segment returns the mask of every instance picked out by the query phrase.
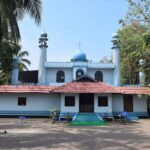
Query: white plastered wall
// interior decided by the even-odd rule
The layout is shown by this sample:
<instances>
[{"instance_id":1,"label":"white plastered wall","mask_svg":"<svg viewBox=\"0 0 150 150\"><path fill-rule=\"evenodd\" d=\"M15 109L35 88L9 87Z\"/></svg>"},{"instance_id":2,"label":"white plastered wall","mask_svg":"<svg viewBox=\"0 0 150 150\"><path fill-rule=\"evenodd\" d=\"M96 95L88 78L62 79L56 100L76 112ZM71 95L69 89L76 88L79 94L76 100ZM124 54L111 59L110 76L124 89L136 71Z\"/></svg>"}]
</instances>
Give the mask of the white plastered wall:
<instances>
[{"instance_id":1,"label":"white plastered wall","mask_svg":"<svg viewBox=\"0 0 150 150\"><path fill-rule=\"evenodd\" d=\"M112 111L115 112L123 112L124 111L123 104L123 95L119 94L112 94Z\"/></svg>"},{"instance_id":2,"label":"white plastered wall","mask_svg":"<svg viewBox=\"0 0 150 150\"><path fill-rule=\"evenodd\" d=\"M97 69L99 68L95 69L89 68L87 71L88 75L89 75L93 78L95 79L95 75L96 71L101 71L103 74L103 82L113 85L113 69Z\"/></svg>"},{"instance_id":3,"label":"white plastered wall","mask_svg":"<svg viewBox=\"0 0 150 150\"><path fill-rule=\"evenodd\" d=\"M47 111L51 108L56 107L60 110L60 96L59 96L56 94L30 94L32 93L24 94L10 94L6 93L8 94L0 94L0 111ZM25 97L27 98L26 102L26 106L18 106L18 97Z\"/></svg>"},{"instance_id":4,"label":"white plastered wall","mask_svg":"<svg viewBox=\"0 0 150 150\"><path fill-rule=\"evenodd\" d=\"M94 97L94 112L101 113L111 113L112 111L112 95L110 94L95 94ZM98 96L107 96L108 98L108 106L106 107L99 107L98 104Z\"/></svg>"},{"instance_id":5,"label":"white plastered wall","mask_svg":"<svg viewBox=\"0 0 150 150\"><path fill-rule=\"evenodd\" d=\"M133 112L147 112L147 102L146 98L140 98L136 95L133 95ZM124 110L123 95L119 94L113 94L112 97L112 111L115 112L123 112Z\"/></svg>"},{"instance_id":6,"label":"white plastered wall","mask_svg":"<svg viewBox=\"0 0 150 150\"><path fill-rule=\"evenodd\" d=\"M68 112L72 113L73 112L79 112L79 94L61 94L61 112L66 112L64 113ZM75 96L75 106L70 106L72 107L68 106L65 106L65 96Z\"/></svg>"},{"instance_id":7,"label":"white plastered wall","mask_svg":"<svg viewBox=\"0 0 150 150\"><path fill-rule=\"evenodd\" d=\"M143 97L141 98L140 98L136 95L134 95L133 98L133 111L136 112L147 112L147 99Z\"/></svg>"},{"instance_id":8,"label":"white plastered wall","mask_svg":"<svg viewBox=\"0 0 150 150\"><path fill-rule=\"evenodd\" d=\"M49 85L51 83L56 83L56 77L57 71L64 71L65 75L65 82L72 82L73 78L73 73L72 68L46 68L46 77L45 81L46 79L46 84Z\"/></svg>"}]
</instances>

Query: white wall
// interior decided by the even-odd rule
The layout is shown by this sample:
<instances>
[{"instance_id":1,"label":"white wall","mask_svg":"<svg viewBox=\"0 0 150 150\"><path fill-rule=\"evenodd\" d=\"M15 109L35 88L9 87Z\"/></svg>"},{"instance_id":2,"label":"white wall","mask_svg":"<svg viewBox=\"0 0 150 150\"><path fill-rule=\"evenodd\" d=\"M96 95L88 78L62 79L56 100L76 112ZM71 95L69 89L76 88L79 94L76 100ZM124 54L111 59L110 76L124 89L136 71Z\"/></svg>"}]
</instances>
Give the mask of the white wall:
<instances>
[{"instance_id":1,"label":"white wall","mask_svg":"<svg viewBox=\"0 0 150 150\"><path fill-rule=\"evenodd\" d=\"M135 95L133 97L133 112L147 112L147 100L145 98L141 98L141 99L137 97L139 96ZM124 110L123 95L119 94L113 94L112 97L112 111L115 112L123 112Z\"/></svg>"},{"instance_id":2,"label":"white wall","mask_svg":"<svg viewBox=\"0 0 150 150\"><path fill-rule=\"evenodd\" d=\"M140 98L136 95L134 95L133 98L133 111L136 112L147 112L147 102L146 98Z\"/></svg>"},{"instance_id":3,"label":"white wall","mask_svg":"<svg viewBox=\"0 0 150 150\"><path fill-rule=\"evenodd\" d=\"M60 111L60 96L59 96L56 94L33 94L29 93L31 94L0 94L0 111L47 111L51 108L53 107L57 107ZM18 97L27 97L26 106L18 106Z\"/></svg>"},{"instance_id":4,"label":"white wall","mask_svg":"<svg viewBox=\"0 0 150 150\"><path fill-rule=\"evenodd\" d=\"M73 72L71 68L46 68L46 75L45 82L48 86L50 82L51 83L55 83L56 81L56 77L57 71L64 71L65 75L65 82L71 82L73 79Z\"/></svg>"},{"instance_id":5,"label":"white wall","mask_svg":"<svg viewBox=\"0 0 150 150\"><path fill-rule=\"evenodd\" d=\"M110 94L95 94L94 97L94 112L95 112L99 113L97 112L103 113L107 113L105 112L111 113L112 111L112 95ZM98 106L98 96L108 96L108 107L102 107Z\"/></svg>"},{"instance_id":6,"label":"white wall","mask_svg":"<svg viewBox=\"0 0 150 150\"><path fill-rule=\"evenodd\" d=\"M100 70L101 72L102 70L103 76L103 81L106 83L113 84L113 69L100 69L96 68L98 69L93 68L95 69L88 68L88 69L85 67L74 67L72 68L46 68L46 73L45 84L49 85L49 83L55 83L56 81L56 75L57 71L61 70L65 72L65 82L70 82L75 79L76 79L76 70L83 68L81 69L85 70L83 71L92 77L95 78L95 72Z\"/></svg>"},{"instance_id":7,"label":"white wall","mask_svg":"<svg viewBox=\"0 0 150 150\"><path fill-rule=\"evenodd\" d=\"M79 94L61 94L61 112L79 112ZM65 106L65 96L75 96L75 106L70 106L72 107L68 106Z\"/></svg>"},{"instance_id":8,"label":"white wall","mask_svg":"<svg viewBox=\"0 0 150 150\"><path fill-rule=\"evenodd\" d=\"M91 69L91 68L87 70L87 74L94 78L95 78L95 72L97 71L101 71L103 74L103 82L108 83L113 85L113 69Z\"/></svg>"},{"instance_id":9,"label":"white wall","mask_svg":"<svg viewBox=\"0 0 150 150\"><path fill-rule=\"evenodd\" d=\"M77 70L83 70L84 74L88 74L87 71L87 67L73 67L73 80L76 80L76 74Z\"/></svg>"},{"instance_id":10,"label":"white wall","mask_svg":"<svg viewBox=\"0 0 150 150\"><path fill-rule=\"evenodd\" d=\"M124 111L123 102L123 95L119 94L112 94L112 111L115 112L123 112Z\"/></svg>"}]
</instances>

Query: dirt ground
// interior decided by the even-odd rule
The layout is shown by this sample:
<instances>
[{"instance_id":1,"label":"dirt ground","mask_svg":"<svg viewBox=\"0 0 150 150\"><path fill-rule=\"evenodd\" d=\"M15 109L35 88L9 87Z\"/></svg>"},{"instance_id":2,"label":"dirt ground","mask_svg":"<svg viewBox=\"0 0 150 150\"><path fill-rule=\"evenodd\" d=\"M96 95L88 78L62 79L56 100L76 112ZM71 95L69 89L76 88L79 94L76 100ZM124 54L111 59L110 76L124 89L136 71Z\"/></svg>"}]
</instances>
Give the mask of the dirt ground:
<instances>
[{"instance_id":1,"label":"dirt ground","mask_svg":"<svg viewBox=\"0 0 150 150\"><path fill-rule=\"evenodd\" d=\"M117 123L106 127L94 126L96 127L72 127L65 124L61 124L59 123L55 125L51 125L49 119L26 119L24 122L22 128L20 125L20 119L0 118L0 150L58 150L101 150L150 150L150 120L142 119L135 123L125 124L125 125ZM4 134L4 130L6 130L8 134Z\"/></svg>"}]
</instances>

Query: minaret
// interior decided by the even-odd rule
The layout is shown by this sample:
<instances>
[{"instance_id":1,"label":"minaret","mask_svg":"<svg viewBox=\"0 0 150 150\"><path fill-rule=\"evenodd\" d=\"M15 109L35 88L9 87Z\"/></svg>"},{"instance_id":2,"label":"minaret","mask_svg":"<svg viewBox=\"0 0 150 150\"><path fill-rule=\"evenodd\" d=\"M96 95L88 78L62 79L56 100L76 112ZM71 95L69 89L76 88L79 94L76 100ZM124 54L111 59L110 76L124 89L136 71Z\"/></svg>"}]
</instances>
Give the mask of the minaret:
<instances>
[{"instance_id":1,"label":"minaret","mask_svg":"<svg viewBox=\"0 0 150 150\"><path fill-rule=\"evenodd\" d=\"M140 86L144 86L145 84L145 74L143 70L144 64L145 64L143 59L140 59L139 61L139 65L140 65L142 69L139 71L139 82Z\"/></svg>"},{"instance_id":2,"label":"minaret","mask_svg":"<svg viewBox=\"0 0 150 150\"><path fill-rule=\"evenodd\" d=\"M47 34L46 33L42 33L39 39L39 43L40 53L39 68L38 80L38 84L40 85L44 85L45 83L45 66L44 68L45 63L47 60L47 46L48 48L47 43L48 39L47 38Z\"/></svg>"},{"instance_id":3,"label":"minaret","mask_svg":"<svg viewBox=\"0 0 150 150\"><path fill-rule=\"evenodd\" d=\"M112 40L113 46L112 48L113 52L113 63L115 64L114 77L114 86L120 86L120 51L119 42L120 42L118 33L114 33L112 36Z\"/></svg>"},{"instance_id":4,"label":"minaret","mask_svg":"<svg viewBox=\"0 0 150 150\"><path fill-rule=\"evenodd\" d=\"M12 73L11 84L13 85L17 85L18 83L19 67L19 60L16 58L14 58L13 61L13 66Z\"/></svg>"}]
</instances>

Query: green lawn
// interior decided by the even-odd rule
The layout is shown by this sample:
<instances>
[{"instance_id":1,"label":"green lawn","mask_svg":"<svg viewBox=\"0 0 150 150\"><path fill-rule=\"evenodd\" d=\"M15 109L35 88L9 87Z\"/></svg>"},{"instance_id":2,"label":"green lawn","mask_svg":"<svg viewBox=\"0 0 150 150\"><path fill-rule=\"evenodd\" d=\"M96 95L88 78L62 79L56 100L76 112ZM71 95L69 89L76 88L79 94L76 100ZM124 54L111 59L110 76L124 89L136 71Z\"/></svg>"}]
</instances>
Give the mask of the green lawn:
<instances>
[{"instance_id":1,"label":"green lawn","mask_svg":"<svg viewBox=\"0 0 150 150\"><path fill-rule=\"evenodd\" d=\"M73 126L106 126L111 125L105 122L71 122L70 125Z\"/></svg>"}]
</instances>

